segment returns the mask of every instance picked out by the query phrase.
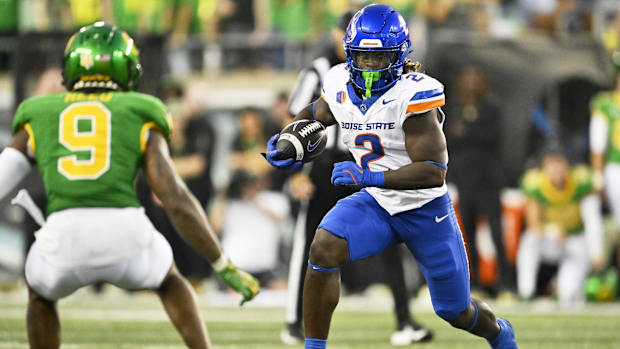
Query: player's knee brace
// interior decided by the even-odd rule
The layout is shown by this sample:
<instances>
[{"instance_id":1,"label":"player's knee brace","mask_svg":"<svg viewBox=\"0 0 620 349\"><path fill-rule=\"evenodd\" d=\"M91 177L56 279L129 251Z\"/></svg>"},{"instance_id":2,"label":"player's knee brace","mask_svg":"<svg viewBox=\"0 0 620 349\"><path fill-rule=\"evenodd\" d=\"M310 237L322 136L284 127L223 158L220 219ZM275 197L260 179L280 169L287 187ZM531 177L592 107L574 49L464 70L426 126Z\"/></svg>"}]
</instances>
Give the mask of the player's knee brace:
<instances>
[{"instance_id":1,"label":"player's knee brace","mask_svg":"<svg viewBox=\"0 0 620 349\"><path fill-rule=\"evenodd\" d=\"M320 272L331 272L339 270L339 267L328 268L322 267L318 265L312 264L309 259L308 261L308 265L312 270Z\"/></svg>"}]
</instances>

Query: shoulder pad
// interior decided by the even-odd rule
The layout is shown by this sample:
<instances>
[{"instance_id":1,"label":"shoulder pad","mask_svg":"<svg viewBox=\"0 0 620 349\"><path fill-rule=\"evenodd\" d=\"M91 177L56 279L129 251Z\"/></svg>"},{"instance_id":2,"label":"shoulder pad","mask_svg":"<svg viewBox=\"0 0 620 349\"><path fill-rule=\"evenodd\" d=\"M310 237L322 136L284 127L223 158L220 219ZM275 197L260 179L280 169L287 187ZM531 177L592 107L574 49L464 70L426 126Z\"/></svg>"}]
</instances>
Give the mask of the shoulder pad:
<instances>
[{"instance_id":1,"label":"shoulder pad","mask_svg":"<svg viewBox=\"0 0 620 349\"><path fill-rule=\"evenodd\" d=\"M349 80L349 73L346 63L341 63L331 68L327 73L322 83L321 96L328 104L337 103L343 103L347 97L347 90L346 85Z\"/></svg>"},{"instance_id":2,"label":"shoulder pad","mask_svg":"<svg viewBox=\"0 0 620 349\"><path fill-rule=\"evenodd\" d=\"M584 165L578 165L574 167L573 171L573 175L576 181L580 183L581 183L589 181L591 176L591 172L588 166Z\"/></svg>"},{"instance_id":3,"label":"shoulder pad","mask_svg":"<svg viewBox=\"0 0 620 349\"><path fill-rule=\"evenodd\" d=\"M543 174L541 170L537 169L531 169L526 171L522 178L521 183L521 188L526 196L530 197L534 196L537 191L539 190L542 179Z\"/></svg>"},{"instance_id":4,"label":"shoulder pad","mask_svg":"<svg viewBox=\"0 0 620 349\"><path fill-rule=\"evenodd\" d=\"M594 95L591 100L590 105L590 106L593 111L596 110L600 110L605 107L608 103L612 102L613 98L611 93L609 92L603 91L605 92L600 92Z\"/></svg>"},{"instance_id":5,"label":"shoulder pad","mask_svg":"<svg viewBox=\"0 0 620 349\"><path fill-rule=\"evenodd\" d=\"M420 73L409 73L403 75L396 86L400 91L402 97L406 101L406 114L414 114L423 113L433 109L441 107L445 104L445 100L444 87L442 83L430 76Z\"/></svg>"},{"instance_id":6,"label":"shoulder pad","mask_svg":"<svg viewBox=\"0 0 620 349\"><path fill-rule=\"evenodd\" d=\"M140 105L140 108L145 119L145 125L150 124L149 128L155 127L159 129L168 140L172 130L172 119L165 106L161 100L155 97L146 94L135 92L128 92L127 97L135 97Z\"/></svg>"},{"instance_id":7,"label":"shoulder pad","mask_svg":"<svg viewBox=\"0 0 620 349\"><path fill-rule=\"evenodd\" d=\"M53 95L47 95L45 96L37 96L28 98L20 103L16 112L12 125L12 130L13 134L17 133L25 124L31 122L33 117L40 114L33 112L27 112L36 106L36 102L42 99L47 98Z\"/></svg>"},{"instance_id":8,"label":"shoulder pad","mask_svg":"<svg viewBox=\"0 0 620 349\"><path fill-rule=\"evenodd\" d=\"M575 196L578 200L586 196L592 192L594 188L593 187L591 172L590 168L585 165L576 165L572 171L572 175L576 185L577 186Z\"/></svg>"}]
</instances>

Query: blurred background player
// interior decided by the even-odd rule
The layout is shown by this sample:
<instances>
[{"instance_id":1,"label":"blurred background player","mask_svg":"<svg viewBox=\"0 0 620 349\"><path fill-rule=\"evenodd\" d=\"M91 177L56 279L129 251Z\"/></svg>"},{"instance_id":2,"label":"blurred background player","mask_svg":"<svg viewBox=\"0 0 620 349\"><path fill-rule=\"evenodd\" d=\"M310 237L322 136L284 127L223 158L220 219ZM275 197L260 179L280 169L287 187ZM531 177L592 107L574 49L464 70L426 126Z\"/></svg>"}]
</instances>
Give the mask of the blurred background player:
<instances>
[{"instance_id":1,"label":"blurred background player","mask_svg":"<svg viewBox=\"0 0 620 349\"><path fill-rule=\"evenodd\" d=\"M47 196L47 221L37 233L37 238L28 254L24 270L30 293L27 317L28 337L32 348L60 347L60 325L55 303L82 287L98 281L105 281L129 290L150 289L157 292L170 318L188 347L209 348L209 339L192 290L174 266L170 246L147 219L137 200L134 183L139 168L143 167L149 183L181 234L202 256L210 261L223 280L243 295L243 302L250 300L258 293L258 282L248 274L235 268L225 256L196 199L183 183L172 164L166 142L171 132L170 120L161 101L153 97L131 91L137 89L142 69L139 62L138 51L129 35L113 26L99 22L83 28L70 39L65 49L63 77L65 87L71 92L32 98L20 104L13 122L14 136L9 145L0 155L0 198L4 197L31 169L31 162L36 163L43 178Z\"/></svg>"},{"instance_id":2,"label":"blurred background player","mask_svg":"<svg viewBox=\"0 0 620 349\"><path fill-rule=\"evenodd\" d=\"M353 159L340 137L341 133L338 127L334 125L327 128L328 136L328 145L320 157L311 163L306 165L303 170L293 175L290 180L290 189L295 199L302 200L301 207L298 213L293 245L289 266L287 313L286 314L286 327L281 334L281 339L284 343L293 344L303 341L302 316L302 301L304 280L302 276L306 274L309 249L318 226L325 214L341 199L358 190L345 187L333 187L330 181L330 171L335 163ZM355 12L347 11L341 16L337 27L332 28L327 39L322 43L320 52L309 67L301 72L291 93L289 103L289 111L291 115L296 115L309 104L319 98L321 93L321 85L327 72L335 65L346 62L346 56L342 42L347 27ZM409 298L405 282L402 258L398 245L381 254L373 263L377 269L385 271L386 279L392 292L397 330L391 335L390 342L394 345L407 345L417 342L431 340L432 332L415 321L410 315ZM343 279L347 277L345 268Z\"/></svg>"},{"instance_id":3,"label":"blurred background player","mask_svg":"<svg viewBox=\"0 0 620 349\"><path fill-rule=\"evenodd\" d=\"M332 171L331 184L363 189L337 202L320 223L310 249L303 298L306 349L326 349L332 316L340 297L340 267L349 262L373 256L393 246L405 243L417 261L428 283L435 313L453 326L486 339L492 348L517 349L513 328L507 320L496 317L486 303L470 298L468 265L463 241L445 182L448 156L442 128L445 116L440 108L445 102L442 84L429 76L416 72L418 65L406 60L411 43L406 22L396 10L386 5L369 5L356 13L349 24L344 40L347 63L338 65L330 69L323 81L321 97L298 113L294 120L315 119L329 126L338 123L342 130L345 143L356 160L336 163ZM272 165L281 168L294 168L302 165L294 159L278 159L280 151L275 148L278 134L268 141L266 158Z\"/></svg>"},{"instance_id":4,"label":"blurred background player","mask_svg":"<svg viewBox=\"0 0 620 349\"><path fill-rule=\"evenodd\" d=\"M602 92L596 95L591 102L590 139L591 163L593 174L593 181L594 189L600 194L604 194L612 215L617 231L620 231L620 50L612 53L612 60L616 77L614 90ZM620 269L620 246L618 246L616 266Z\"/></svg>"},{"instance_id":5,"label":"blurred background player","mask_svg":"<svg viewBox=\"0 0 620 349\"><path fill-rule=\"evenodd\" d=\"M446 107L447 117L445 128L446 136L451 156L451 170L448 175L448 180L457 186L459 207L464 230L467 240L471 273L471 288L475 293L483 290L479 280L477 232L476 226L480 217L487 217L496 253L496 258L499 268L498 272L497 291L504 292L515 292L514 279L514 270L508 262L504 248L500 194L504 184L499 152L501 137L501 113L498 104L489 97L488 82L485 74L480 67L470 65L460 68L456 83L456 93Z\"/></svg>"},{"instance_id":6,"label":"blurred background player","mask_svg":"<svg viewBox=\"0 0 620 349\"><path fill-rule=\"evenodd\" d=\"M526 209L526 230L521 238L517 257L518 285L519 295L525 299L531 299L535 294L540 267L544 262L558 264L557 279L557 296L561 305L567 307L582 305L584 301L584 282L590 270L599 271L603 265L603 227L601 213L600 198L594 193L591 172L588 167L582 165L570 166L565 156L557 149L551 148L544 153L539 167L526 172L522 181L522 190L528 198Z\"/></svg>"},{"instance_id":7,"label":"blurred background player","mask_svg":"<svg viewBox=\"0 0 620 349\"><path fill-rule=\"evenodd\" d=\"M263 288L281 289L285 287L285 283L278 276L277 269L279 265L279 253L280 223L289 216L289 200L283 193L267 189L268 178L262 177L243 170L236 170L232 175L228 190L228 197L221 229L222 233L222 245L228 256L232 262L258 279Z\"/></svg>"}]
</instances>

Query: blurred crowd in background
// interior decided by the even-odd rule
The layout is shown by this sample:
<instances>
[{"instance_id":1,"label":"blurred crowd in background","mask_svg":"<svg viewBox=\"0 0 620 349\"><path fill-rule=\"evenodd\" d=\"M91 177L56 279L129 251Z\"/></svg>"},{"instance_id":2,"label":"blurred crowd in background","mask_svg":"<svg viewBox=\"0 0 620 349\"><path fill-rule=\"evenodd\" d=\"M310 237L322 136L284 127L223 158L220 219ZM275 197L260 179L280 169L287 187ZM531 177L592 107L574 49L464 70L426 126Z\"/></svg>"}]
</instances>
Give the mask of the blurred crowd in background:
<instances>
[{"instance_id":1,"label":"blurred crowd in background","mask_svg":"<svg viewBox=\"0 0 620 349\"><path fill-rule=\"evenodd\" d=\"M275 171L261 156L268 138L292 120L288 100L297 75L318 55L341 44L331 34L343 13L363 7L370 1L348 0L0 0L0 148L8 142L13 111L19 102L30 96L63 91L60 76L63 48L69 35L81 26L103 19L127 31L136 41L145 73L139 90L162 98L174 118L174 128L170 145L175 165L201 203L205 206L229 256L237 266L255 274L267 288L286 288L287 267L299 205L299 190L311 197L313 189L291 180L291 173ZM538 245L528 240L531 251L520 251L520 237L533 229L527 198L536 198L535 190L521 182L529 168L567 173L578 164L589 165L590 100L599 92L615 88L616 76L612 56L620 47L620 1L614 0L379 0L394 7L407 19L413 44L412 59L422 62L422 71L439 79L446 86L445 128L450 154L449 184L458 199L464 233L469 245L473 291L515 295L524 299L560 294L552 280L564 273L590 275L589 280L577 280L580 294L595 300L613 300L617 291L618 227L606 218L599 228L602 242L596 257L578 259L575 265L562 266L562 258L570 252L545 253L533 250ZM22 274L21 255L7 245L27 249L37 225L5 200L0 207L0 270L5 280ZM171 243L179 269L198 286L211 272L208 263L200 259L177 235L159 203L141 178L137 183L141 199L150 218ZM345 289L356 293L377 280L375 276L353 268L343 278ZM404 260L409 292L414 295L423 282L411 261ZM522 265L534 279L517 276L520 254L529 261L541 259L539 266ZM559 156L559 166L547 166L544 156ZM43 189L31 192L38 204L45 204ZM603 199L602 219L609 214L607 201ZM566 247L566 234L558 240L562 248ZM27 243L14 242L27 235ZM34 173L27 181L39 182ZM550 254L556 258L532 258ZM596 187L586 191L597 194Z\"/></svg>"}]
</instances>

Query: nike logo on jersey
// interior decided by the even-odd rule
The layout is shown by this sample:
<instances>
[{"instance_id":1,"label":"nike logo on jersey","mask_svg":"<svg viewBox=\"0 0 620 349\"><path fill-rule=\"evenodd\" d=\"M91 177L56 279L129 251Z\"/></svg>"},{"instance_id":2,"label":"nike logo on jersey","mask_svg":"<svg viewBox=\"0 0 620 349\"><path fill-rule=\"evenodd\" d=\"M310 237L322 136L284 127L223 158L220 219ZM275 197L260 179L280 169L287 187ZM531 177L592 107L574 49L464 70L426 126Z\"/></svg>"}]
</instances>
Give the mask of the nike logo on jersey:
<instances>
[{"instance_id":1,"label":"nike logo on jersey","mask_svg":"<svg viewBox=\"0 0 620 349\"><path fill-rule=\"evenodd\" d=\"M435 222L438 223L442 222L443 220L447 218L449 214L447 214L441 217L439 217L435 216Z\"/></svg>"},{"instance_id":2,"label":"nike logo on jersey","mask_svg":"<svg viewBox=\"0 0 620 349\"><path fill-rule=\"evenodd\" d=\"M382 102L383 102L383 105L387 104L396 100L397 99L387 100L384 99Z\"/></svg>"},{"instance_id":3,"label":"nike logo on jersey","mask_svg":"<svg viewBox=\"0 0 620 349\"><path fill-rule=\"evenodd\" d=\"M316 149L319 144L320 144L321 140L321 138L320 138L314 143L309 142L307 146L307 151L310 152L311 152Z\"/></svg>"}]
</instances>

